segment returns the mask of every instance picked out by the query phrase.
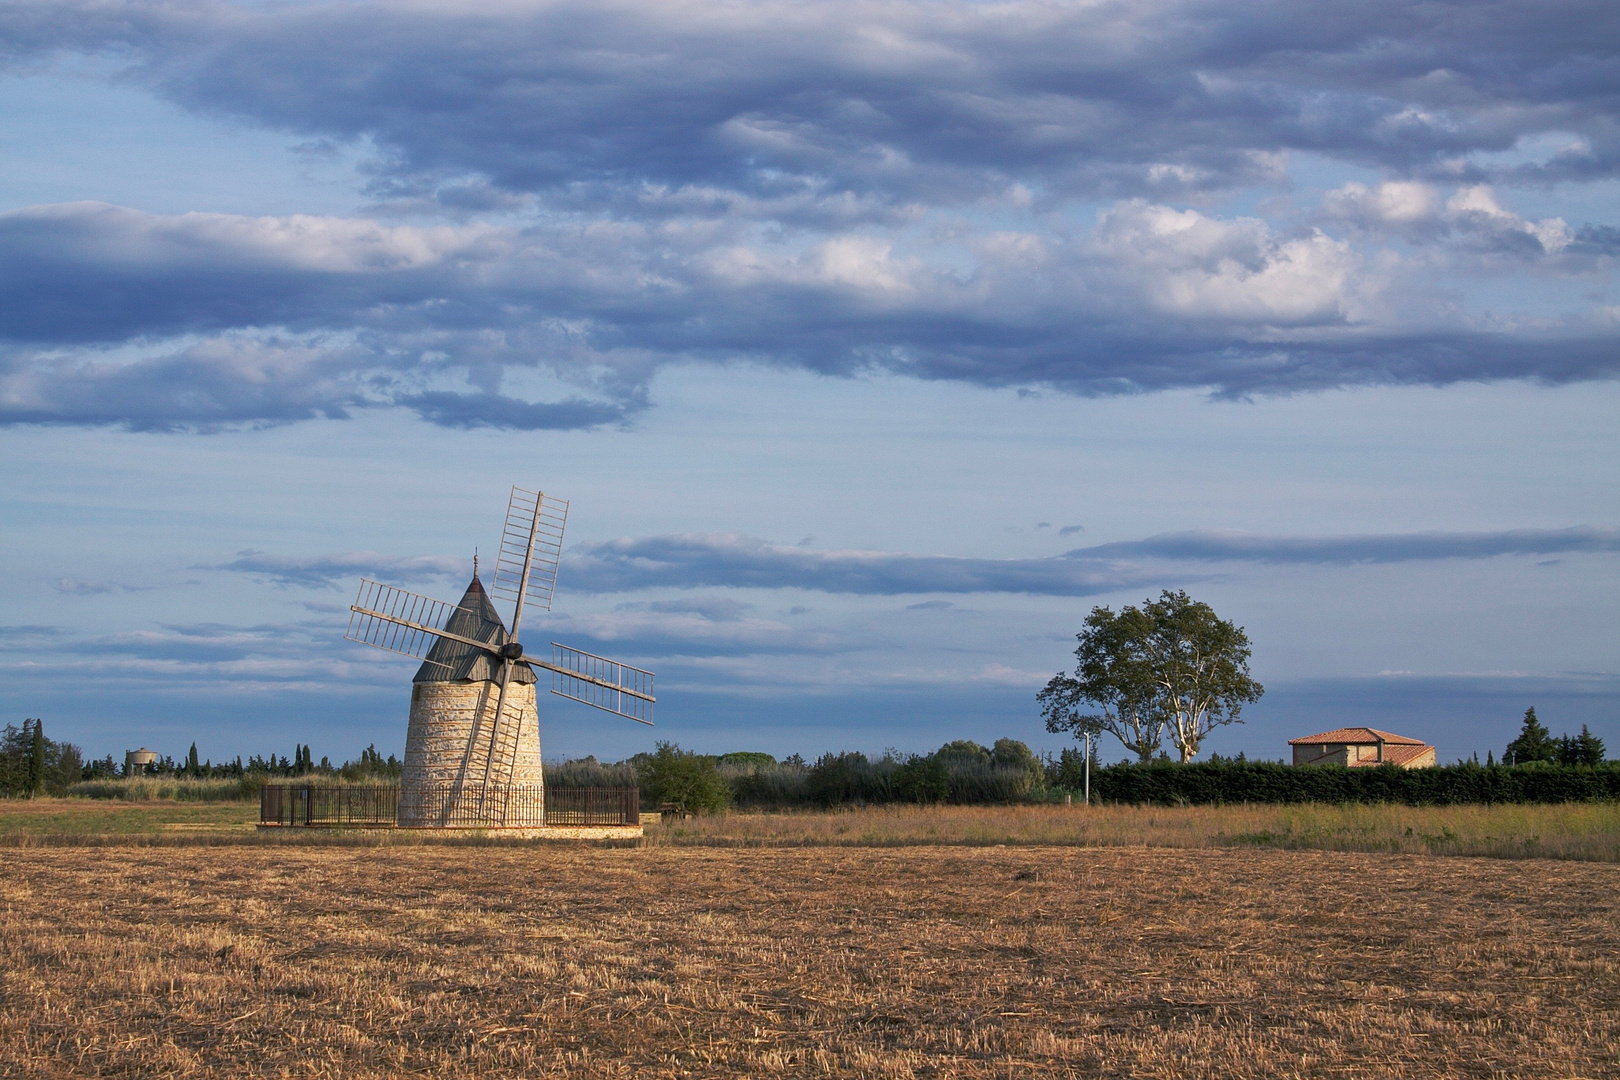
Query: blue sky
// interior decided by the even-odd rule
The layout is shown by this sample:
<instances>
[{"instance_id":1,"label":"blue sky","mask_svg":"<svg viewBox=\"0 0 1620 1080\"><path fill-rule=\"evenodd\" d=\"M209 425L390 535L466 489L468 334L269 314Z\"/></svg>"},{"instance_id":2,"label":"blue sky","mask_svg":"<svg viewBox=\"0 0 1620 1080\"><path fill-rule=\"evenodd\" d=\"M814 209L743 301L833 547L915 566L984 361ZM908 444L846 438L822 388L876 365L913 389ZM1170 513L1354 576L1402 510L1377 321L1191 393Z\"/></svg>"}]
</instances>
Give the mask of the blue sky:
<instances>
[{"instance_id":1,"label":"blue sky","mask_svg":"<svg viewBox=\"0 0 1620 1080\"><path fill-rule=\"evenodd\" d=\"M479 5L23 3L0 14L0 530L0 705L100 754L143 744L219 757L313 743L317 756L402 747L410 665L342 641L347 605L362 574L453 600L476 548L492 549L509 485L542 486L573 502L556 608L534 631L659 672L659 727L654 732L556 700L544 716L546 754L628 755L662 737L705 750L928 749L949 738L1015 736L1054 751L1033 704L1088 610L1183 587L1248 629L1267 696L1209 748L1280 757L1288 737L1357 722L1430 738L1446 760L1503 746L1532 703L1556 732L1586 724L1620 750L1620 388L1618 18L1608 5L743 3Z\"/></svg>"}]
</instances>

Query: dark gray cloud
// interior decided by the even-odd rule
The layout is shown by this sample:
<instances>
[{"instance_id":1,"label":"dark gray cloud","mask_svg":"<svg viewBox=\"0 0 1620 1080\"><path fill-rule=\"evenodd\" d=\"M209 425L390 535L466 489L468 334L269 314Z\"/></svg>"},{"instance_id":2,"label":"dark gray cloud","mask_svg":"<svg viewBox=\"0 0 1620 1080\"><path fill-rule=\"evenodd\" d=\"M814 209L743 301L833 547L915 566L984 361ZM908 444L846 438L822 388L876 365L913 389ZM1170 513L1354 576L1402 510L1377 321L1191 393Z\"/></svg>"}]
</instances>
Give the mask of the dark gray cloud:
<instances>
[{"instance_id":1,"label":"dark gray cloud","mask_svg":"<svg viewBox=\"0 0 1620 1080\"><path fill-rule=\"evenodd\" d=\"M842 375L872 369L986 385L1109 394L1198 386L1229 397L1361 385L1523 378L1560 382L1620 374L1620 339L1598 306L1507 319L1455 295L1470 276L1509 273L1606 285L1620 256L1612 224L1527 220L1504 208L1483 181L1596 180L1620 170L1620 20L1611 4L1505 5L1206 0L1137 6L753 0L740 5L554 4L489 9L324 3L273 6L75 0L0 8L0 59L27 66L63 52L118 58L124 77L191 109L295 134L310 155L353 141L374 147L371 218L156 215L92 202L0 213L0 422L207 430L403 407L440 426L567 430L623 422L648 406L648 382L661 364L749 360ZM1276 223L1176 209L1165 202L1286 184L1282 155L1296 150L1382 171L1395 180L1332 192L1315 219ZM541 402L514 391L532 371L564 387ZM1514 147L1552 132L1564 148L1530 161ZM1427 247L1409 260L1370 247L1393 241Z\"/></svg>"},{"instance_id":2,"label":"dark gray cloud","mask_svg":"<svg viewBox=\"0 0 1620 1080\"><path fill-rule=\"evenodd\" d=\"M580 546L570 550L565 566L569 588L589 593L664 587L794 588L846 594L887 595L988 592L1058 596L1088 596L1190 580L1185 573L1152 563L1261 562L1265 563L1352 564L1586 552L1620 553L1620 529L1582 527L1556 530L1518 530L1483 533L1427 533L1326 537L1295 537L1190 531L1079 549L1051 558L998 560L880 552L819 550L775 544L733 534L660 536ZM941 600L915 607L942 606Z\"/></svg>"},{"instance_id":3,"label":"dark gray cloud","mask_svg":"<svg viewBox=\"0 0 1620 1080\"><path fill-rule=\"evenodd\" d=\"M470 575L471 567L469 561L441 556L396 557L367 551L303 557L272 556L260 551L245 551L229 562L196 566L191 569L220 570L242 573L285 586L328 588L362 577L408 582L421 579Z\"/></svg>"},{"instance_id":4,"label":"dark gray cloud","mask_svg":"<svg viewBox=\"0 0 1620 1080\"><path fill-rule=\"evenodd\" d=\"M88 596L118 593L136 593L156 591L165 587L157 585L140 585L109 581L94 581L70 577L61 577L50 583L53 589L65 595L76 596ZM185 585L196 585L197 581L187 581Z\"/></svg>"},{"instance_id":5,"label":"dark gray cloud","mask_svg":"<svg viewBox=\"0 0 1620 1080\"><path fill-rule=\"evenodd\" d=\"M1559 553L1620 553L1620 529L1585 526L1565 529L1459 533L1438 532L1328 537L1293 537L1217 532L1180 532L1077 549L1065 556L1081 560L1146 558L1187 562L1255 562L1275 564L1359 564L1454 559L1479 559L1510 555L1541 555Z\"/></svg>"},{"instance_id":6,"label":"dark gray cloud","mask_svg":"<svg viewBox=\"0 0 1620 1080\"><path fill-rule=\"evenodd\" d=\"M1147 579L1109 566L1104 561L1058 558L1001 560L859 551L831 551L775 544L749 537L723 533L649 537L578 546L569 551L565 566L567 588L587 593L607 593L659 587L797 588L835 593L878 595L993 592L1072 596L1090 596L1137 584Z\"/></svg>"},{"instance_id":7,"label":"dark gray cloud","mask_svg":"<svg viewBox=\"0 0 1620 1080\"><path fill-rule=\"evenodd\" d=\"M978 266L968 279L870 236L832 236L794 253L735 232L688 234L645 225L388 227L357 219L153 215L88 203L0 214L0 291L29 295L29 303L0 308L0 423L122 424L134 428L200 428L350 415L354 409L401 405L447 427L579 428L619 422L648 406L647 381L661 363L745 358L842 375L878 367L917 377L1104 394L1194 386L1229 395L1309 390L1343 385L1521 378L1568 382L1620 372L1620 350L1601 320L1530 325L1510 333L1462 323L1414 333L1397 315L1370 322L1357 295L1377 283L1345 245L1318 234L1287 237L1252 219L1230 221L1143 203L1117 205L1088 236L969 236ZM502 389L509 373L538 369L580 389L554 402L523 401Z\"/></svg>"},{"instance_id":8,"label":"dark gray cloud","mask_svg":"<svg viewBox=\"0 0 1620 1080\"><path fill-rule=\"evenodd\" d=\"M370 137L381 149L379 188L566 192L597 202L596 188L711 192L710 197L840 201L846 193L877 192L883 200L968 200L1012 182L1105 194L1144 194L1245 184L1275 168L1266 157L1291 148L1394 169L1454 171L1469 150L1509 150L1521 136L1557 129L1582 138L1544 162L1502 166L1516 175L1568 179L1615 175L1620 141L1614 122L1620 77L1620 18L1601 0L1557 5L1272 0L1251 5L1212 0L1134 6L757 0L743 5L561 4L491 8L325 4L246 8L221 4L96 3L10 4L0 21L9 54L21 58L61 49L128 56L134 76L193 109L239 116L316 139Z\"/></svg>"},{"instance_id":9,"label":"dark gray cloud","mask_svg":"<svg viewBox=\"0 0 1620 1080\"><path fill-rule=\"evenodd\" d=\"M0 628L0 649L30 656L30 665L11 667L13 677L58 669L88 655L95 658L88 683L104 686L127 681L177 680L197 684L224 680L237 688L256 683L295 683L346 678L345 661L332 653L333 627L280 624L237 625L216 623L162 624L148 628L96 634L62 628L33 626Z\"/></svg>"},{"instance_id":10,"label":"dark gray cloud","mask_svg":"<svg viewBox=\"0 0 1620 1080\"><path fill-rule=\"evenodd\" d=\"M1620 553L1620 529L1584 526L1575 528L1462 533L1418 533L1304 537L1201 531L1174 533L1087 547L1048 558L996 559L868 551L841 551L780 544L731 533L666 535L578 545L566 552L561 579L570 593L603 594L654 588L784 588L859 595L1000 593L1082 597L1193 580L1172 564L1235 563L1344 565L1576 553ZM207 568L241 572L288 585L329 588L347 578L377 576L401 581L466 573L462 561L435 556L390 557L368 552L291 558L246 551L235 560ZM599 636L608 625L645 624L663 634L672 627L701 628L704 634L724 624L744 624L769 636L787 628L747 616L748 605L722 597L625 603L590 632ZM935 600L909 606L909 610L946 609L951 603Z\"/></svg>"},{"instance_id":11,"label":"dark gray cloud","mask_svg":"<svg viewBox=\"0 0 1620 1080\"><path fill-rule=\"evenodd\" d=\"M1577 252L1612 257L1620 257L1620 227L1587 224L1582 226L1577 232L1572 246Z\"/></svg>"},{"instance_id":12,"label":"dark gray cloud","mask_svg":"<svg viewBox=\"0 0 1620 1080\"><path fill-rule=\"evenodd\" d=\"M26 648L57 640L70 633L66 628L44 624L12 624L0 626L0 647L15 648Z\"/></svg>"}]
</instances>

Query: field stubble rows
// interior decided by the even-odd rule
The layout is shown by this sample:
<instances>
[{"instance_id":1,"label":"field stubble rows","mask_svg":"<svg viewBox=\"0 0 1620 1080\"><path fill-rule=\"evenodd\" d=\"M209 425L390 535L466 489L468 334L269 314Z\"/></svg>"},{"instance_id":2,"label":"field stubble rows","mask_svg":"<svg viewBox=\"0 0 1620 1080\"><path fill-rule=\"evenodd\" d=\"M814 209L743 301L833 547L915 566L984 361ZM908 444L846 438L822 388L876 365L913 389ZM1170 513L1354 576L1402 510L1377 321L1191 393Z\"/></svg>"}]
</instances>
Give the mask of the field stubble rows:
<instances>
[{"instance_id":1,"label":"field stubble rows","mask_svg":"<svg viewBox=\"0 0 1620 1080\"><path fill-rule=\"evenodd\" d=\"M1045 847L810 847L798 849L246 846L12 848L0 887L0 1076L543 1076L1230 1076L1620 1076L1620 866L1592 863L1248 850Z\"/></svg>"}]
</instances>

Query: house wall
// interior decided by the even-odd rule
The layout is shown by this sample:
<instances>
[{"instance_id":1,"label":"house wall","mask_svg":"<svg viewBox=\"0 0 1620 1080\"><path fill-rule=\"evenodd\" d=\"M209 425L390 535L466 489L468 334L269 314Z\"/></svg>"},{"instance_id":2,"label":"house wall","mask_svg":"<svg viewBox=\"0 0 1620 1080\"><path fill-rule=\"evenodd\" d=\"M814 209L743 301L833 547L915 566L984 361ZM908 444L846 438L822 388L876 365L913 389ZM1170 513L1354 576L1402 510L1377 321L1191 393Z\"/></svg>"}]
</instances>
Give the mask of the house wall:
<instances>
[{"instance_id":1,"label":"house wall","mask_svg":"<svg viewBox=\"0 0 1620 1080\"><path fill-rule=\"evenodd\" d=\"M1341 744L1310 744L1292 746L1294 765L1319 764L1330 764L1349 765L1348 747Z\"/></svg>"},{"instance_id":2,"label":"house wall","mask_svg":"<svg viewBox=\"0 0 1620 1080\"><path fill-rule=\"evenodd\" d=\"M1354 767L1376 766L1380 761L1377 744L1306 744L1292 746L1294 765L1336 764ZM1432 767L1436 765L1436 752L1434 747L1426 747L1422 753L1401 765L1405 768L1417 768ZM1386 743L1384 753L1388 756L1390 745Z\"/></svg>"},{"instance_id":3,"label":"house wall","mask_svg":"<svg viewBox=\"0 0 1620 1080\"><path fill-rule=\"evenodd\" d=\"M415 683L413 689L402 778L399 824L418 826L444 823L427 819L439 807L449 816L474 812L485 778L499 688L493 681ZM491 776L491 782L543 786L543 770L534 684L513 683L509 686L505 711L509 718L518 715L516 760L508 780L504 766L510 758L511 732L499 732L498 745L508 749L504 759L496 761L498 768ZM449 804L427 799L424 791L445 782L455 787ZM543 802L539 799L524 802L524 817L543 825ZM525 825L528 820L495 822L508 825Z\"/></svg>"}]
</instances>

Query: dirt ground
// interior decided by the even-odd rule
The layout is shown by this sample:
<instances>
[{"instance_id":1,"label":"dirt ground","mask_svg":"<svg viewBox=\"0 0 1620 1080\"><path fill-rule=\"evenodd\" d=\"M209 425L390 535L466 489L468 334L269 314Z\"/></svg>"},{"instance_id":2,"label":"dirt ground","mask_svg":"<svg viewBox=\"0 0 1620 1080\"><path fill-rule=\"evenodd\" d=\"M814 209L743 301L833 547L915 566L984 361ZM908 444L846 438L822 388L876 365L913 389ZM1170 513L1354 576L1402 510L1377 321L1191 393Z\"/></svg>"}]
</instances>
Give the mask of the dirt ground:
<instances>
[{"instance_id":1,"label":"dirt ground","mask_svg":"<svg viewBox=\"0 0 1620 1080\"><path fill-rule=\"evenodd\" d=\"M8 848L0 881L0 1076L679 1076L1620 1077L1620 867L1611 864L1283 851L1100 848L694 849L240 847Z\"/></svg>"}]
</instances>

